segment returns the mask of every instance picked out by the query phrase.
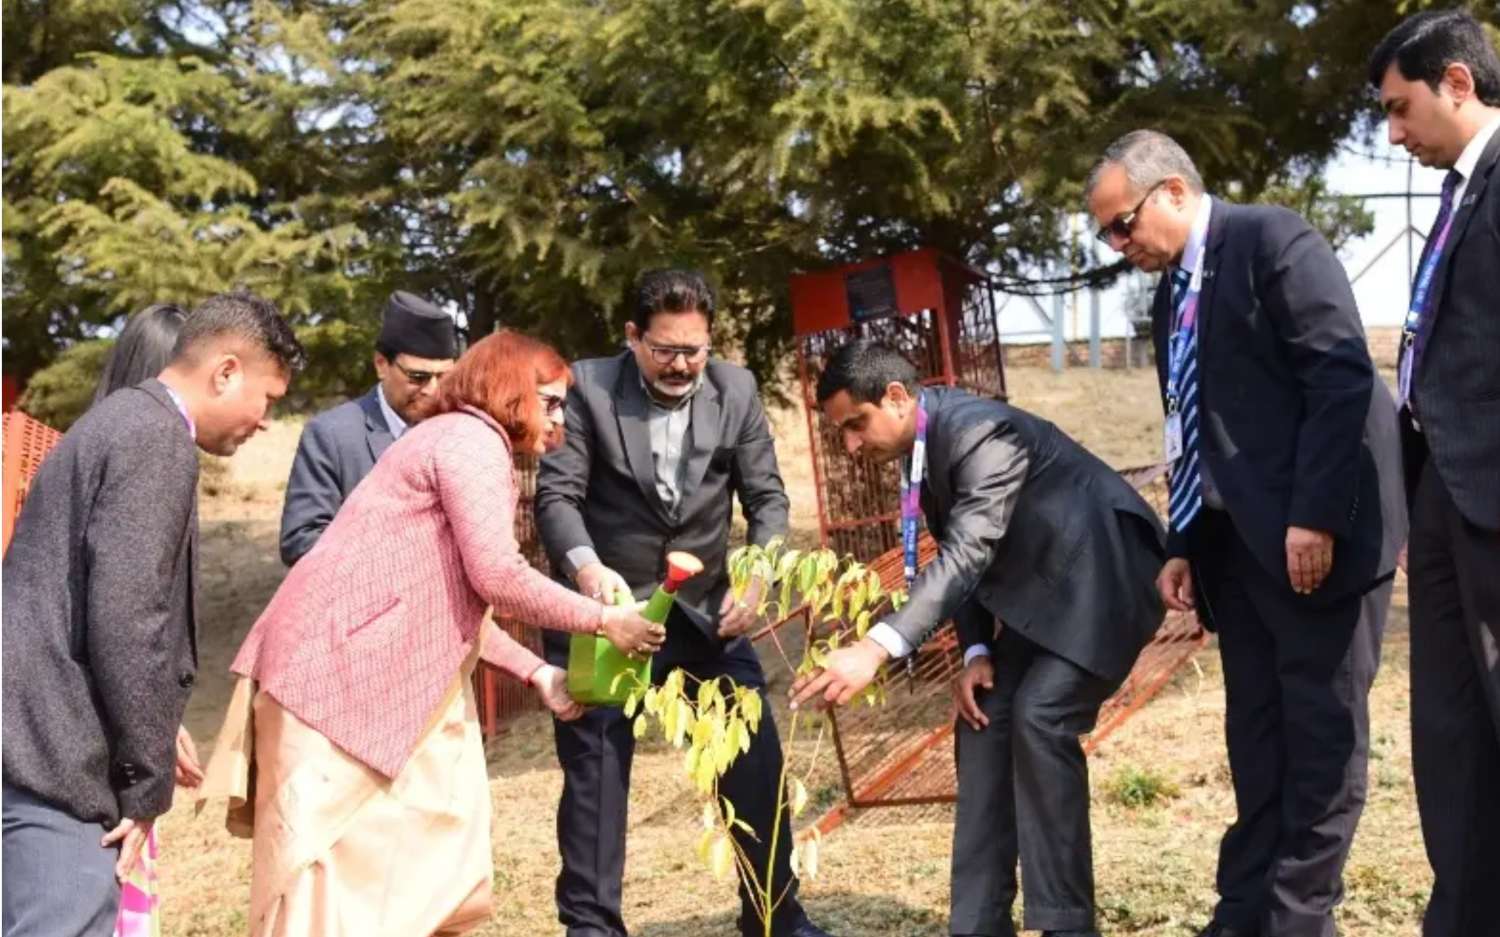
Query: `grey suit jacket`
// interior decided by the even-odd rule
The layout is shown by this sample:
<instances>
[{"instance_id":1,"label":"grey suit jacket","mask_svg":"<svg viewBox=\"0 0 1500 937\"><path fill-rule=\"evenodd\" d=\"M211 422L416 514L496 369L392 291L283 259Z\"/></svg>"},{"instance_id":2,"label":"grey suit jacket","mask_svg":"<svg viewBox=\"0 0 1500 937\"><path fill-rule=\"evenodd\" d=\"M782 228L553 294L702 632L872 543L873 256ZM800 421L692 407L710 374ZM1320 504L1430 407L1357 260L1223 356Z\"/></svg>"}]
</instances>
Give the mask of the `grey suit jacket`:
<instances>
[{"instance_id":1,"label":"grey suit jacket","mask_svg":"<svg viewBox=\"0 0 1500 937\"><path fill-rule=\"evenodd\" d=\"M377 459L394 441L379 404L376 388L363 395L315 416L304 427L287 484L280 531L280 553L283 562L290 567L310 550L354 488L372 469Z\"/></svg>"},{"instance_id":2,"label":"grey suit jacket","mask_svg":"<svg viewBox=\"0 0 1500 937\"><path fill-rule=\"evenodd\" d=\"M647 421L649 402L633 358L628 352L609 358L585 360L572 365L575 382L566 401L566 444L540 461L535 506L538 531L553 568L571 577L575 571L566 558L570 549L591 545L604 564L622 575L638 597L646 598L665 574L665 555L672 550L690 551L705 563L705 571L682 587L677 602L708 635L717 631L718 609L728 585L726 568L732 497L737 495L747 520L749 543L762 544L787 531L789 504L779 472L772 438L754 377L744 368L713 359L708 363L702 387L693 398L681 504L674 520L657 494Z\"/></svg>"},{"instance_id":3,"label":"grey suit jacket","mask_svg":"<svg viewBox=\"0 0 1500 937\"><path fill-rule=\"evenodd\" d=\"M175 737L196 673L195 599L198 453L183 419L162 384L153 379L112 394L83 415L45 459L30 488L3 563L4 779L88 822L115 823L123 816L146 820L168 811L174 789Z\"/></svg>"},{"instance_id":4,"label":"grey suit jacket","mask_svg":"<svg viewBox=\"0 0 1500 937\"><path fill-rule=\"evenodd\" d=\"M1153 581L1165 556L1158 516L1120 475L1045 420L1004 403L952 389L928 387L924 392L928 415L926 476L921 494L923 512L940 552L913 582L908 603L885 620L914 648L941 622L953 617L963 646L992 642L996 619L1051 652L1107 680L1122 680L1162 621L1163 607Z\"/></svg>"}]
</instances>

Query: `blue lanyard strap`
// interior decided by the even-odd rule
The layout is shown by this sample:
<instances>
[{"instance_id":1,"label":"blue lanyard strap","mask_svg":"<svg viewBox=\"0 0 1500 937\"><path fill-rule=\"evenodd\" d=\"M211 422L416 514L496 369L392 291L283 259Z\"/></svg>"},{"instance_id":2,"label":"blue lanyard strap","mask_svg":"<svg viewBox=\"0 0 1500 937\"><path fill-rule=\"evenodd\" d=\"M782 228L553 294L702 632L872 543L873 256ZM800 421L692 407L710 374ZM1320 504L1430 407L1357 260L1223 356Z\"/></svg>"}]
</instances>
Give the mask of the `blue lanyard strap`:
<instances>
[{"instance_id":1,"label":"blue lanyard strap","mask_svg":"<svg viewBox=\"0 0 1500 937\"><path fill-rule=\"evenodd\" d=\"M1168 358L1168 379L1167 404L1169 413L1177 411L1182 378L1196 337L1196 324L1202 276L1195 269L1186 292L1180 302L1174 302L1173 330L1169 337ZM1202 265L1202 254L1200 253L1198 265Z\"/></svg>"},{"instance_id":2,"label":"blue lanyard strap","mask_svg":"<svg viewBox=\"0 0 1500 937\"><path fill-rule=\"evenodd\" d=\"M915 438L912 451L901 474L901 516L904 557L904 578L909 591L917 575L918 559L918 525L920 514L920 491L925 472L926 438L928 417L925 405L925 392L919 392L915 417ZM914 647L906 659L906 670L909 681L913 681L918 647Z\"/></svg>"},{"instance_id":3,"label":"blue lanyard strap","mask_svg":"<svg viewBox=\"0 0 1500 937\"><path fill-rule=\"evenodd\" d=\"M904 554L904 571L906 583L909 589L917 576L918 555L918 523L920 515L920 490L925 471L925 459L927 420L925 404L925 392L919 392L916 413L916 435L911 455L907 458L905 469L901 477L901 514Z\"/></svg>"}]
</instances>

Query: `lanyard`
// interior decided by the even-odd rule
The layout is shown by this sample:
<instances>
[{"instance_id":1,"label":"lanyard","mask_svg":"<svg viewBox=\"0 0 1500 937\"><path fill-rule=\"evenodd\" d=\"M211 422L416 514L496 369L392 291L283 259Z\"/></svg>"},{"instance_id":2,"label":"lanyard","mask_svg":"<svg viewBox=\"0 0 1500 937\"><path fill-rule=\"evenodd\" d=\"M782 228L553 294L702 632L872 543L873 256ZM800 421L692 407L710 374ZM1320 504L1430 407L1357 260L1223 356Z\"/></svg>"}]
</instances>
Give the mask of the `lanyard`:
<instances>
[{"instance_id":1,"label":"lanyard","mask_svg":"<svg viewBox=\"0 0 1500 937\"><path fill-rule=\"evenodd\" d=\"M1453 210L1449 216L1422 265L1404 326L1403 340L1409 344L1417 329L1425 309L1435 273L1457 213Z\"/></svg>"},{"instance_id":2,"label":"lanyard","mask_svg":"<svg viewBox=\"0 0 1500 937\"><path fill-rule=\"evenodd\" d=\"M917 575L918 557L918 521L920 514L920 491L925 472L925 456L928 415L925 406L925 392L919 392L915 417L915 438L911 455L908 457L906 469L901 475L900 495L902 532L904 555L904 578L909 591ZM917 647L907 656L906 667L909 680L914 678Z\"/></svg>"},{"instance_id":3,"label":"lanyard","mask_svg":"<svg viewBox=\"0 0 1500 937\"><path fill-rule=\"evenodd\" d=\"M196 441L196 426L181 396L170 385L162 384L163 387L174 404L185 423L191 437Z\"/></svg>"},{"instance_id":4,"label":"lanyard","mask_svg":"<svg viewBox=\"0 0 1500 937\"><path fill-rule=\"evenodd\" d=\"M916 434L912 452L907 461L907 471L902 474L900 488L905 580L909 590L917 575L918 553L918 521L920 514L920 490L925 471L925 458L927 419L924 392L919 392L915 419L916 423Z\"/></svg>"},{"instance_id":5,"label":"lanyard","mask_svg":"<svg viewBox=\"0 0 1500 937\"><path fill-rule=\"evenodd\" d=\"M1398 389L1400 401L1404 403L1410 400L1410 392L1413 364L1411 348L1426 307L1433 280L1457 212L1453 210L1431 246L1421 267L1412 296L1412 300L1403 327L1401 341L1406 353L1401 355L1398 371Z\"/></svg>"},{"instance_id":6,"label":"lanyard","mask_svg":"<svg viewBox=\"0 0 1500 937\"><path fill-rule=\"evenodd\" d=\"M1169 338L1169 371L1167 407L1169 415L1178 412L1181 383L1196 335L1196 320L1202 284L1205 249L1199 249L1186 295L1179 306L1174 302L1175 311L1172 332Z\"/></svg>"}]
</instances>

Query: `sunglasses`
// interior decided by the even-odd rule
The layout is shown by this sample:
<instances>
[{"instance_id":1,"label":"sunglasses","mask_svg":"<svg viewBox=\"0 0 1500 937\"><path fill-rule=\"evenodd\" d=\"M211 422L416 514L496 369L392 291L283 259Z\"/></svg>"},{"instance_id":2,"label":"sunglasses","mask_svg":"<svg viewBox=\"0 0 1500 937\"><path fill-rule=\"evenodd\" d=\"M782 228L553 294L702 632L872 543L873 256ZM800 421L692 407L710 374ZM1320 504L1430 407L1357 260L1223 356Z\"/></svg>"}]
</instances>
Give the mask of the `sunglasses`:
<instances>
[{"instance_id":1,"label":"sunglasses","mask_svg":"<svg viewBox=\"0 0 1500 937\"><path fill-rule=\"evenodd\" d=\"M672 364L680 354L689 365L701 364L708 359L711 349L710 345L687 346L659 345L643 335L641 339L649 351L652 359L657 365L664 366Z\"/></svg>"},{"instance_id":2,"label":"sunglasses","mask_svg":"<svg viewBox=\"0 0 1500 937\"><path fill-rule=\"evenodd\" d=\"M1158 181L1148 188L1145 194L1130 211L1121 214L1098 230L1095 235L1099 241L1107 245L1112 245L1112 239L1128 240L1131 236L1141 210L1157 189L1161 187L1167 180L1163 179Z\"/></svg>"},{"instance_id":3,"label":"sunglasses","mask_svg":"<svg viewBox=\"0 0 1500 937\"><path fill-rule=\"evenodd\" d=\"M395 360L390 362L404 375L409 382L418 387L424 387L434 380L439 380L445 372L409 369Z\"/></svg>"}]
</instances>

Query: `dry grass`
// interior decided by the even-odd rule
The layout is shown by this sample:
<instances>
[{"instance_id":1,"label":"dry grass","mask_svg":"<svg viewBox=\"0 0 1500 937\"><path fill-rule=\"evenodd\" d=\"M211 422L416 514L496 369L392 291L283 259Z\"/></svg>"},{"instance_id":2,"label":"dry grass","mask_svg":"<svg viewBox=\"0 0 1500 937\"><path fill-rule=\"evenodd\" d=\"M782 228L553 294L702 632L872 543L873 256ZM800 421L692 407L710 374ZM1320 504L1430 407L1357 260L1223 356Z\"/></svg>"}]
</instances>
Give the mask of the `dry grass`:
<instances>
[{"instance_id":1,"label":"dry grass","mask_svg":"<svg viewBox=\"0 0 1500 937\"><path fill-rule=\"evenodd\" d=\"M1223 686L1215 651L1210 647L1149 706L1108 740L1092 759L1098 900L1104 930L1110 934L1191 935L1212 909L1217 840L1234 813L1222 740ZM247 446L220 480L222 493L204 500L202 681L189 709L188 724L205 749L215 734L229 686L225 671L237 645L281 578L275 535L281 493L298 425L285 425ZM819 924L841 937L913 937L946 933L952 808L870 811L836 831L827 842L821 875L804 886L804 901ZM1354 937L1389 937L1414 933L1430 879L1421 847L1411 783L1406 705L1407 651L1404 583L1398 590L1382 668L1372 699L1373 749L1369 802L1346 876L1348 894L1339 915L1343 932ZM648 744L635 761L624 913L637 937L717 937L733 933L737 902L732 885L714 881L695 859L697 806L674 755ZM491 750L496 876L494 918L483 934L510 937L558 934L551 888L558 867L553 820L561 783L546 719L535 713L519 719ZM1140 464L1157 458L1159 411L1153 374L1075 370L1062 375L1019 369L1009 374L1012 400L1053 420L1116 466ZM212 816L194 817L185 799L162 823L164 934L222 937L244 933L250 868L248 844L228 837ZM816 515L806 454L805 416L794 410L772 415L784 472L794 505L793 525L799 540L816 538ZM1157 796L1151 806L1126 807L1115 793L1120 778L1146 778L1177 794ZM827 759L812 787L815 799L832 797L832 759ZM775 717L785 733L786 713L779 706Z\"/></svg>"}]
</instances>

